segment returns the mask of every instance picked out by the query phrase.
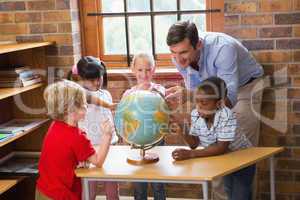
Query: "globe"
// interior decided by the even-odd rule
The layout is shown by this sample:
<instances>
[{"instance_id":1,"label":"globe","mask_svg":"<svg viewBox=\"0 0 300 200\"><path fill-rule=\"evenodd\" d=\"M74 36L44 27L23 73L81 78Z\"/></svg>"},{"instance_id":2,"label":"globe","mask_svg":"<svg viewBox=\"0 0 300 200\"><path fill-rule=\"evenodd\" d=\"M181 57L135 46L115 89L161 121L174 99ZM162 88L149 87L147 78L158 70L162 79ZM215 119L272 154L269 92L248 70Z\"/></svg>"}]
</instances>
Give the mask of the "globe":
<instances>
[{"instance_id":1,"label":"globe","mask_svg":"<svg viewBox=\"0 0 300 200\"><path fill-rule=\"evenodd\" d=\"M117 132L127 143L140 147L147 146L154 144L160 141L168 132L169 114L168 116L169 111L168 107L164 99L158 92L152 91L146 91L142 90L140 91L136 91L127 96L122 98L116 109L115 120L115 124Z\"/></svg>"}]
</instances>

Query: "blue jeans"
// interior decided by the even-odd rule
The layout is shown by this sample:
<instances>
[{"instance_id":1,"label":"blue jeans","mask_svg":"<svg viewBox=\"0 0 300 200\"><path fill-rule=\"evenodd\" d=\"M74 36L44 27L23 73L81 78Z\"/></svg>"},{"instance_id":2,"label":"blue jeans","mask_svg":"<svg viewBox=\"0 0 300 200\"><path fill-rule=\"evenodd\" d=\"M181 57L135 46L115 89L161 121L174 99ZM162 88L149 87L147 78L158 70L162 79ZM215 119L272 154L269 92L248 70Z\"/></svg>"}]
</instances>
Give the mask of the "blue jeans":
<instances>
[{"instance_id":1,"label":"blue jeans","mask_svg":"<svg viewBox=\"0 0 300 200\"><path fill-rule=\"evenodd\" d=\"M144 182L140 182L142 183L134 183L134 199L137 200L147 200L147 191L148 183ZM165 200L166 198L165 190L164 185L163 183L150 183L153 191L153 194L154 200ZM165 142L162 139L157 145L159 146L163 146Z\"/></svg>"},{"instance_id":2,"label":"blue jeans","mask_svg":"<svg viewBox=\"0 0 300 200\"><path fill-rule=\"evenodd\" d=\"M134 199L137 200L147 200L147 191L148 183L144 182L140 182L142 183L134 183ZM162 183L150 183L153 191L153 194L154 200L165 200L166 198L164 184Z\"/></svg>"},{"instance_id":3,"label":"blue jeans","mask_svg":"<svg viewBox=\"0 0 300 200\"><path fill-rule=\"evenodd\" d=\"M253 180L255 173L256 169L256 165L252 165L230 174L224 177L224 189L228 196L228 200L251 200L252 198L252 188Z\"/></svg>"}]
</instances>

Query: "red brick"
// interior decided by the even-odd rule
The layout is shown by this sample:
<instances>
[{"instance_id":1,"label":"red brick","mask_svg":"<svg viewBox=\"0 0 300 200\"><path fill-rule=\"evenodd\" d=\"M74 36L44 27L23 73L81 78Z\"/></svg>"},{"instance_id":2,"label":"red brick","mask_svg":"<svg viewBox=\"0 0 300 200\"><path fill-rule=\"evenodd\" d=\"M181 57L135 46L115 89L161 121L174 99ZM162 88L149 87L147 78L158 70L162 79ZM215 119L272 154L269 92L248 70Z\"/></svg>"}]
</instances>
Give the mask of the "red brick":
<instances>
[{"instance_id":1,"label":"red brick","mask_svg":"<svg viewBox=\"0 0 300 200\"><path fill-rule=\"evenodd\" d=\"M293 112L300 112L300 102L298 101L294 101L293 104ZM299 77L298 79L300 80Z\"/></svg>"},{"instance_id":2,"label":"red brick","mask_svg":"<svg viewBox=\"0 0 300 200\"><path fill-rule=\"evenodd\" d=\"M12 11L21 10L25 10L25 2L0 2L0 11Z\"/></svg>"},{"instance_id":3,"label":"red brick","mask_svg":"<svg viewBox=\"0 0 300 200\"><path fill-rule=\"evenodd\" d=\"M256 14L254 15L243 15L241 18L241 24L246 25L265 25L272 24L273 22L273 16L271 15L262 15Z\"/></svg>"},{"instance_id":4,"label":"red brick","mask_svg":"<svg viewBox=\"0 0 300 200\"><path fill-rule=\"evenodd\" d=\"M275 14L275 24L300 24L300 13L291 13L289 14Z\"/></svg>"},{"instance_id":5,"label":"red brick","mask_svg":"<svg viewBox=\"0 0 300 200\"><path fill-rule=\"evenodd\" d=\"M285 11L290 11L292 8L292 0L260 0L260 10L263 12L268 12Z\"/></svg>"},{"instance_id":6,"label":"red brick","mask_svg":"<svg viewBox=\"0 0 300 200\"><path fill-rule=\"evenodd\" d=\"M55 41L57 44L62 45L72 45L72 40L73 42L72 35L70 34L54 34L50 35L46 35L45 38L46 41Z\"/></svg>"},{"instance_id":7,"label":"red brick","mask_svg":"<svg viewBox=\"0 0 300 200\"><path fill-rule=\"evenodd\" d=\"M225 22L225 26L227 26L238 25L239 23L239 15L231 15L229 16L225 16L224 18Z\"/></svg>"},{"instance_id":8,"label":"red brick","mask_svg":"<svg viewBox=\"0 0 300 200\"><path fill-rule=\"evenodd\" d=\"M273 27L271 28L261 28L259 31L259 36L263 38L266 37L266 38L281 37L291 37L292 35L292 27Z\"/></svg>"},{"instance_id":9,"label":"red brick","mask_svg":"<svg viewBox=\"0 0 300 200\"><path fill-rule=\"evenodd\" d=\"M46 59L46 63L50 66L72 66L74 64L74 60L73 56L62 56L56 57L58 56L52 57L48 56Z\"/></svg>"},{"instance_id":10,"label":"red brick","mask_svg":"<svg viewBox=\"0 0 300 200\"><path fill-rule=\"evenodd\" d=\"M59 24L58 25L58 32L65 33L71 33L72 31L72 23L61 23Z\"/></svg>"},{"instance_id":11,"label":"red brick","mask_svg":"<svg viewBox=\"0 0 300 200\"><path fill-rule=\"evenodd\" d=\"M32 42L43 41L43 37L40 35L18 35L16 38L17 41L20 42Z\"/></svg>"},{"instance_id":12,"label":"red brick","mask_svg":"<svg viewBox=\"0 0 300 200\"><path fill-rule=\"evenodd\" d=\"M300 39L283 39L285 40L281 39L283 40L277 40L276 43L276 48L279 49L299 49L300 45Z\"/></svg>"},{"instance_id":13,"label":"red brick","mask_svg":"<svg viewBox=\"0 0 300 200\"><path fill-rule=\"evenodd\" d=\"M289 64L288 69L288 74L289 76L294 75L300 76L300 64Z\"/></svg>"},{"instance_id":14,"label":"red brick","mask_svg":"<svg viewBox=\"0 0 300 200\"><path fill-rule=\"evenodd\" d=\"M30 10L51 10L55 9L55 0L43 0L39 1L31 1L27 2L27 9Z\"/></svg>"},{"instance_id":15,"label":"red brick","mask_svg":"<svg viewBox=\"0 0 300 200\"><path fill-rule=\"evenodd\" d=\"M60 10L63 9L70 9L70 0L56 0L56 9Z\"/></svg>"},{"instance_id":16,"label":"red brick","mask_svg":"<svg viewBox=\"0 0 300 200\"><path fill-rule=\"evenodd\" d=\"M59 55L65 55L63 56L69 55L73 55L74 54L74 50L73 46L61 46L60 48Z\"/></svg>"},{"instance_id":17,"label":"red brick","mask_svg":"<svg viewBox=\"0 0 300 200\"><path fill-rule=\"evenodd\" d=\"M37 33L53 33L57 32L57 25L55 24L31 24L29 25L30 31L30 33L36 34Z\"/></svg>"},{"instance_id":18,"label":"red brick","mask_svg":"<svg viewBox=\"0 0 300 200\"><path fill-rule=\"evenodd\" d=\"M276 182L276 188L279 188L275 191L278 193L285 193L289 194L294 193L298 193L300 190L300 183L298 183L294 181L289 181L291 182ZM294 167L299 166L299 161L294 161L290 160L292 161L286 161L289 163L288 166L292 165L293 163L297 165ZM295 169L292 167L290 168L288 169Z\"/></svg>"},{"instance_id":19,"label":"red brick","mask_svg":"<svg viewBox=\"0 0 300 200\"><path fill-rule=\"evenodd\" d=\"M249 50L261 50L274 49L274 44L273 40L246 40L242 41L242 44Z\"/></svg>"},{"instance_id":20,"label":"red brick","mask_svg":"<svg viewBox=\"0 0 300 200\"><path fill-rule=\"evenodd\" d=\"M0 40L1 41L16 41L16 36L14 35L1 35Z\"/></svg>"},{"instance_id":21,"label":"red brick","mask_svg":"<svg viewBox=\"0 0 300 200\"><path fill-rule=\"evenodd\" d=\"M293 10L298 11L300 10L300 0L293 0Z\"/></svg>"},{"instance_id":22,"label":"red brick","mask_svg":"<svg viewBox=\"0 0 300 200\"><path fill-rule=\"evenodd\" d=\"M298 149L294 148L293 151L294 156L299 158L300 156L300 149Z\"/></svg>"},{"instance_id":23,"label":"red brick","mask_svg":"<svg viewBox=\"0 0 300 200\"><path fill-rule=\"evenodd\" d=\"M293 80L292 86L295 87L299 87L300 85L300 77L294 77ZM300 108L298 110L300 113ZM300 107L300 106L299 105L299 107Z\"/></svg>"},{"instance_id":24,"label":"red brick","mask_svg":"<svg viewBox=\"0 0 300 200\"><path fill-rule=\"evenodd\" d=\"M53 21L58 22L69 21L71 20L70 11L52 11L50 12L44 12L43 14L43 18L45 22L49 22Z\"/></svg>"},{"instance_id":25,"label":"red brick","mask_svg":"<svg viewBox=\"0 0 300 200\"><path fill-rule=\"evenodd\" d=\"M293 53L294 59L295 62L300 62L300 51L296 51Z\"/></svg>"},{"instance_id":26,"label":"red brick","mask_svg":"<svg viewBox=\"0 0 300 200\"><path fill-rule=\"evenodd\" d=\"M6 23L10 23L14 22L14 15L10 13L0 13L0 23L2 24Z\"/></svg>"},{"instance_id":27,"label":"red brick","mask_svg":"<svg viewBox=\"0 0 300 200\"><path fill-rule=\"evenodd\" d=\"M234 37L239 38L256 38L257 36L257 32L256 28L225 28L224 32Z\"/></svg>"},{"instance_id":28,"label":"red brick","mask_svg":"<svg viewBox=\"0 0 300 200\"><path fill-rule=\"evenodd\" d=\"M288 122L293 124L300 123L300 113L288 113Z\"/></svg>"},{"instance_id":29,"label":"red brick","mask_svg":"<svg viewBox=\"0 0 300 200\"><path fill-rule=\"evenodd\" d=\"M293 36L296 37L300 37L300 28L298 25L297 27L293 27Z\"/></svg>"},{"instance_id":30,"label":"red brick","mask_svg":"<svg viewBox=\"0 0 300 200\"><path fill-rule=\"evenodd\" d=\"M278 63L291 62L292 58L292 53L288 51L276 51L272 52L255 52L254 54L259 63Z\"/></svg>"},{"instance_id":31,"label":"red brick","mask_svg":"<svg viewBox=\"0 0 300 200\"><path fill-rule=\"evenodd\" d=\"M24 34L28 33L28 31L27 24L3 24L1 25L0 26L0 34Z\"/></svg>"},{"instance_id":32,"label":"red brick","mask_svg":"<svg viewBox=\"0 0 300 200\"><path fill-rule=\"evenodd\" d=\"M56 45L50 45L52 46L47 46L46 49L46 55L51 56L57 56L58 55L59 47Z\"/></svg>"},{"instance_id":33,"label":"red brick","mask_svg":"<svg viewBox=\"0 0 300 200\"><path fill-rule=\"evenodd\" d=\"M261 135L260 138L260 143L265 145L266 146L277 146L277 136L278 132L270 132L270 133L267 131L263 131L266 129L262 128L262 133L265 133ZM274 134L271 133L276 133Z\"/></svg>"},{"instance_id":34,"label":"red brick","mask_svg":"<svg viewBox=\"0 0 300 200\"><path fill-rule=\"evenodd\" d=\"M300 89L291 88L289 89L288 90L288 98L295 99L299 99L300 97Z\"/></svg>"},{"instance_id":35,"label":"red brick","mask_svg":"<svg viewBox=\"0 0 300 200\"><path fill-rule=\"evenodd\" d=\"M243 2L239 3L235 2L227 2L229 3L225 3L225 13L243 13L256 12L257 10L257 6L256 2Z\"/></svg>"},{"instance_id":36,"label":"red brick","mask_svg":"<svg viewBox=\"0 0 300 200\"><path fill-rule=\"evenodd\" d=\"M40 22L41 20L41 13L29 13L25 12L27 13L16 13L15 17L15 21L18 23L23 22Z\"/></svg>"}]
</instances>

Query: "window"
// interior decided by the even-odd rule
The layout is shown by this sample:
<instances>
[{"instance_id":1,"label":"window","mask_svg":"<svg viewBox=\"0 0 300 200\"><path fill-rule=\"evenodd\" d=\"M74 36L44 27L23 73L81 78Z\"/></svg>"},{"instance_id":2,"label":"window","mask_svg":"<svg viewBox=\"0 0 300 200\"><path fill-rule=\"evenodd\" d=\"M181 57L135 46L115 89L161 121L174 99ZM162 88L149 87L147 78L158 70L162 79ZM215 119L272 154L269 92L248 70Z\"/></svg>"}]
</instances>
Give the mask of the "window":
<instances>
[{"instance_id":1,"label":"window","mask_svg":"<svg viewBox=\"0 0 300 200\"><path fill-rule=\"evenodd\" d=\"M179 20L189 20L194 21L200 31L222 31L223 25L223 1L205 0L81 0L81 15L82 19L84 54L97 56L107 63L109 67L128 67L129 65L131 56L138 52L146 52L154 55L158 66L171 66L171 61L169 51L166 41L167 31L172 24Z\"/></svg>"}]
</instances>

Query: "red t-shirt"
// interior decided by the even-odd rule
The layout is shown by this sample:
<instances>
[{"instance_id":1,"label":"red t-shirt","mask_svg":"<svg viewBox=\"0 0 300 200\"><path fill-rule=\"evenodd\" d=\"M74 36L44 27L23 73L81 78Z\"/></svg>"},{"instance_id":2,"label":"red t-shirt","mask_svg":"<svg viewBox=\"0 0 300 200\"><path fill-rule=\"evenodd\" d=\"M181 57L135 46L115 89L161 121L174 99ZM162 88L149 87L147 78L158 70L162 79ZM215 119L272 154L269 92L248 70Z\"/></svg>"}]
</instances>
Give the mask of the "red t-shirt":
<instances>
[{"instance_id":1,"label":"red t-shirt","mask_svg":"<svg viewBox=\"0 0 300 200\"><path fill-rule=\"evenodd\" d=\"M96 152L87 138L85 133L76 127L70 126L62 121L53 121L44 140L39 165L39 177L37 181L37 188L47 196L55 200L77 200L81 199L81 184L80 179L76 177L74 171L79 162L87 160L87 159Z\"/></svg>"}]
</instances>

